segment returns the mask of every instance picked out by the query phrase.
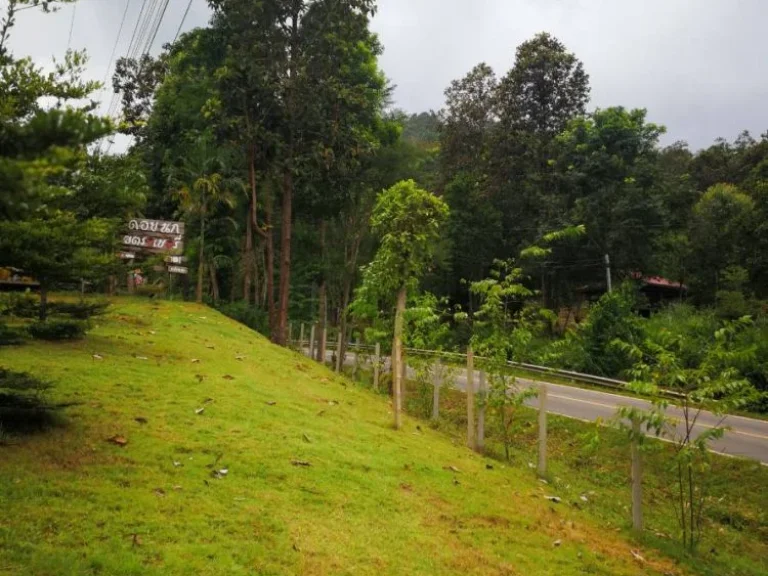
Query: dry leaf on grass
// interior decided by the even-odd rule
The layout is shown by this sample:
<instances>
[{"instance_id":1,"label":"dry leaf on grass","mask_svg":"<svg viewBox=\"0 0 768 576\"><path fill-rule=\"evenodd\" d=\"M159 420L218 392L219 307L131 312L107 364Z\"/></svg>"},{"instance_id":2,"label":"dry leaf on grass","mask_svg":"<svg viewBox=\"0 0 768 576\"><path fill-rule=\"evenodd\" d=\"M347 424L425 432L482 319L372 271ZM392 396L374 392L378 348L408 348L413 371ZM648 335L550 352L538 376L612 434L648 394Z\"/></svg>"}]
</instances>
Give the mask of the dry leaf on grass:
<instances>
[{"instance_id":1,"label":"dry leaf on grass","mask_svg":"<svg viewBox=\"0 0 768 576\"><path fill-rule=\"evenodd\" d=\"M108 440L111 444L112 443L121 447L123 447L127 445L128 441L124 436L120 435L116 435L114 436L109 438Z\"/></svg>"}]
</instances>

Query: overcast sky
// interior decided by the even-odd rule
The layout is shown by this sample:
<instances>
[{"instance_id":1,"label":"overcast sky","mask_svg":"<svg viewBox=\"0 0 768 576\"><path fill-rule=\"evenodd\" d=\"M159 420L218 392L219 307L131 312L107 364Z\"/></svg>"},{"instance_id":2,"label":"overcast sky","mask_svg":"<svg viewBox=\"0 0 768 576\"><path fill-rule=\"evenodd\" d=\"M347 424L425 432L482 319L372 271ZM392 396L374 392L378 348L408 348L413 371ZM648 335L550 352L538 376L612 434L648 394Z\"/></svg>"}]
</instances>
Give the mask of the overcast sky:
<instances>
[{"instance_id":1,"label":"overcast sky","mask_svg":"<svg viewBox=\"0 0 768 576\"><path fill-rule=\"evenodd\" d=\"M513 65L515 47L541 30L554 34L583 61L592 86L591 108L618 105L647 108L650 120L668 127L663 143L685 140L695 149L709 145L719 135L731 140L746 128L756 137L768 130L768 0L379 0L379 10L372 24L386 49L380 65L396 87L394 104L410 112L442 108L444 90L451 80L462 76L480 61L488 62L500 76ZM29 11L20 13L11 44L17 54L28 54L42 64L67 47L74 12L71 47L87 49L90 56L89 75L100 80L104 77L116 39L118 57L126 52L143 0L80 0L75 8L67 5L54 15L40 15ZM171 0L152 50L155 54L163 43L173 39L189 0ZM193 0L183 30L206 24L209 14L205 0ZM129 5L122 34L116 38L127 1Z\"/></svg>"}]
</instances>

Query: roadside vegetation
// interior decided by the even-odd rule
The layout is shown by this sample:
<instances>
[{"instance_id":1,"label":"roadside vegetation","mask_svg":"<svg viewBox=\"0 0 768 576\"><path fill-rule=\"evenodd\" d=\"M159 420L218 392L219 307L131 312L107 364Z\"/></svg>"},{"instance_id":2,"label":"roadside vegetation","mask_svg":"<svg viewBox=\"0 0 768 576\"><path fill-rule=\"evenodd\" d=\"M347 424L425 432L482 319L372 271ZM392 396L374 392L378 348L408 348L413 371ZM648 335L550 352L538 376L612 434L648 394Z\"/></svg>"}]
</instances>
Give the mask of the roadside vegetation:
<instances>
[{"instance_id":1,"label":"roadside vegetation","mask_svg":"<svg viewBox=\"0 0 768 576\"><path fill-rule=\"evenodd\" d=\"M207 308L189 304L119 298L83 342L31 343L22 348L0 350L0 361L11 370L45 377L53 386L44 393L51 403L68 405L43 435L6 435L0 477L6 513L0 521L1 573L31 572L42 575L81 573L159 574L219 573L312 574L345 573L354 565L357 573L509 574L528 571L539 574L715 574L758 575L766 570L765 466L733 459L715 458L706 533L696 556L685 554L677 542L674 516L663 503L671 489L669 445L648 445L648 528L640 538L629 531L628 446L622 435L609 429L559 418L551 419L551 469L545 485L535 475L535 428L533 411L521 407L512 425L509 461L495 421L489 419L485 458L464 448L465 399L446 387L436 430L423 420L404 415L402 431L392 430L390 402L290 351L275 348L260 336ZM420 405L417 385L411 381L405 394L407 408L415 417Z\"/></svg>"}]
</instances>

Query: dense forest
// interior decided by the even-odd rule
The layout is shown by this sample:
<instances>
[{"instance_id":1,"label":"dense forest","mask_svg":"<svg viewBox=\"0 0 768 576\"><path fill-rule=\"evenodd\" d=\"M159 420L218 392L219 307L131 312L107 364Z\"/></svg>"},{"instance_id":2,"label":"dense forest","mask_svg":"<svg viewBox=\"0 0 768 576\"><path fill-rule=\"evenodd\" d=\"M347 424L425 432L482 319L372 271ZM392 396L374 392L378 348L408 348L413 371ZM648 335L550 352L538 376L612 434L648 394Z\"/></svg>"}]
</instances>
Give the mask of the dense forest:
<instances>
[{"instance_id":1,"label":"dense forest","mask_svg":"<svg viewBox=\"0 0 768 576\"><path fill-rule=\"evenodd\" d=\"M408 308L430 311L441 327L423 345L464 346L488 295L476 286L511 262L527 296L507 294L521 313L532 306L551 311L547 321L533 323L533 338L520 357L618 377L631 365L609 346L615 338L641 340L670 328L688 336L684 362L695 365L701 346L724 323L750 315L754 322L738 335L745 351L741 372L765 388L768 362L764 303L768 295L768 132L758 137L746 133L694 152L683 141L662 148L663 126L653 123L653 111L621 107L591 109L589 75L579 58L551 34L541 33L521 44L509 58L508 70L494 70L482 62L446 87L444 109L411 114L392 107L392 87L377 62L383 48L370 29L374 0L208 0L213 13L210 25L181 35L157 57L120 58L111 84L122 102L119 123L97 116L88 99L99 85L81 80L86 55L69 51L55 72L45 73L28 58L13 56L7 45L16 11L30 3L11 0L1 33L0 177L4 190L0 203L0 265L18 268L38 278L43 292L84 278L101 290L128 268L113 258L122 225L132 216L185 221L189 280L175 291L209 303L285 344L291 321L337 326L345 333L392 334L395 300L378 294L374 307L352 303L366 296L363 270L373 261L382 240L370 224L381 191L407 180L440 198L449 208L425 269L409 294ZM129 150L107 155L104 138L116 131L132 137ZM148 260L141 265L151 284L167 282ZM643 291L653 278L666 289L660 298ZM407 338L419 338L424 319L406 325Z\"/></svg>"}]
</instances>

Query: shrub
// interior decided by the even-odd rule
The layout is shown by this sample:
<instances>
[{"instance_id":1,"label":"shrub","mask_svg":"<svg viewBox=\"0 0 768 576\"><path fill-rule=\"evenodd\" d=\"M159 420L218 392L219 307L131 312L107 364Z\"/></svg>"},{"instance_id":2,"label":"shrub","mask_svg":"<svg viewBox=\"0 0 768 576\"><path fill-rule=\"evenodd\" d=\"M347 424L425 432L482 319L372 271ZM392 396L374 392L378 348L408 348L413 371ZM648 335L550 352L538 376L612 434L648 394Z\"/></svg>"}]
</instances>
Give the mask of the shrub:
<instances>
[{"instance_id":1,"label":"shrub","mask_svg":"<svg viewBox=\"0 0 768 576\"><path fill-rule=\"evenodd\" d=\"M36 322L28 326L28 331L33 338L54 341L82 339L85 335L88 326L85 322L74 320L56 320L52 319L44 322Z\"/></svg>"},{"instance_id":2,"label":"shrub","mask_svg":"<svg viewBox=\"0 0 768 576\"><path fill-rule=\"evenodd\" d=\"M578 328L586 353L584 371L607 376L618 376L631 366L631 361L620 351L611 345L614 341L637 342L643 338L642 322L634 310L636 299L633 286L625 284L619 290L605 294L591 309L586 322Z\"/></svg>"},{"instance_id":3,"label":"shrub","mask_svg":"<svg viewBox=\"0 0 768 576\"><path fill-rule=\"evenodd\" d=\"M259 332L264 335L269 335L269 325L267 312L262 309L244 302L233 302L229 303L222 303L217 306L218 310L227 316Z\"/></svg>"},{"instance_id":4,"label":"shrub","mask_svg":"<svg viewBox=\"0 0 768 576\"><path fill-rule=\"evenodd\" d=\"M39 298L27 291L22 293L12 293L8 294L3 298L2 305L0 305L0 313L5 316L13 316L23 318L36 318L39 313Z\"/></svg>"},{"instance_id":5,"label":"shrub","mask_svg":"<svg viewBox=\"0 0 768 576\"><path fill-rule=\"evenodd\" d=\"M8 327L5 323L0 323L0 346L17 345L23 343L25 339L23 330Z\"/></svg>"},{"instance_id":6,"label":"shrub","mask_svg":"<svg viewBox=\"0 0 768 576\"><path fill-rule=\"evenodd\" d=\"M17 372L0 368L0 442L2 442L2 433L6 432L15 433L26 433L41 430L55 423L54 407L47 404L44 397L44 393L51 385L25 372Z\"/></svg>"},{"instance_id":7,"label":"shrub","mask_svg":"<svg viewBox=\"0 0 768 576\"><path fill-rule=\"evenodd\" d=\"M49 314L56 314L67 315L75 319L86 320L93 316L103 315L110 304L108 301L81 301L77 302L57 302L49 304Z\"/></svg>"}]
</instances>

